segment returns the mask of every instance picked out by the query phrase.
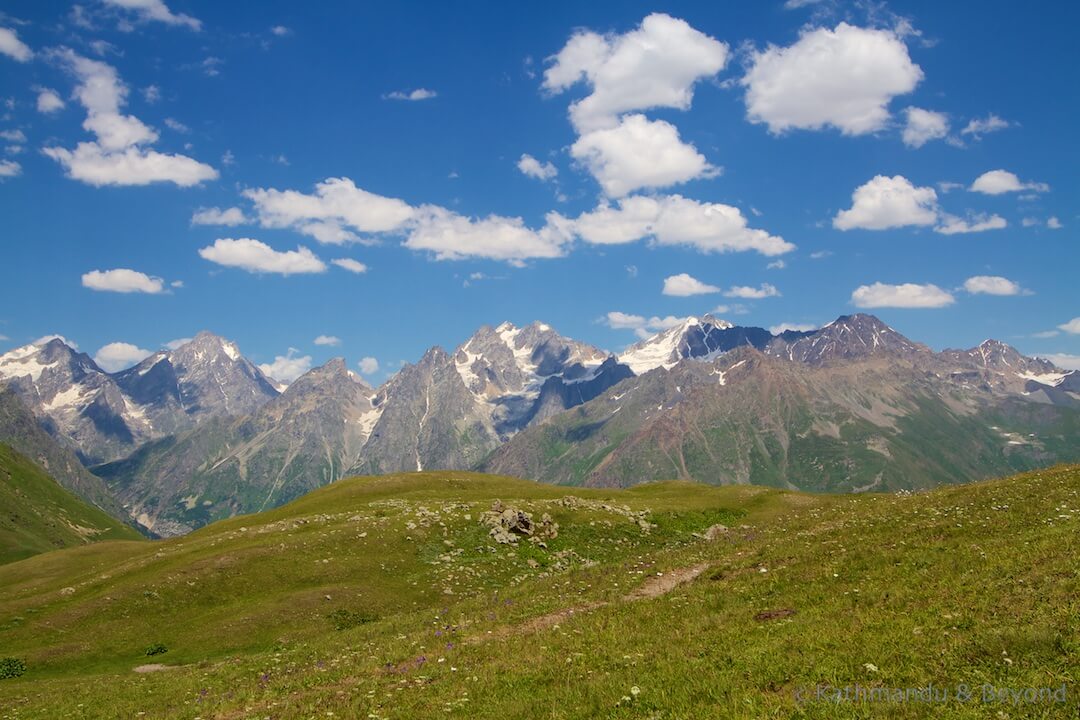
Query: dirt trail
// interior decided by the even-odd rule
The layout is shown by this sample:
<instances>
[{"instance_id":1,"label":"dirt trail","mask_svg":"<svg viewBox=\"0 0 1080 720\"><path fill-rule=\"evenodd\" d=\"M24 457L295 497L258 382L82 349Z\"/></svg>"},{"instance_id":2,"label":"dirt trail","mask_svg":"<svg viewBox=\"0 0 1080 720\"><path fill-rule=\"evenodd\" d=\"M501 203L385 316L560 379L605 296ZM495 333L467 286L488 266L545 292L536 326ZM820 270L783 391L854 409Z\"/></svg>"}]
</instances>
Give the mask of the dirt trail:
<instances>
[{"instance_id":1,"label":"dirt trail","mask_svg":"<svg viewBox=\"0 0 1080 720\"><path fill-rule=\"evenodd\" d=\"M518 625L512 626L505 626L489 631L485 634L469 638L466 642L470 644L479 644L493 640L502 640L516 634L529 634L550 628L575 615L584 613L613 604L609 602L593 601L532 618ZM649 577L641 586L621 598L620 602L629 602L660 597L682 585L695 579L708 569L709 563L701 563L693 566L675 569L665 573Z\"/></svg>"}]
</instances>

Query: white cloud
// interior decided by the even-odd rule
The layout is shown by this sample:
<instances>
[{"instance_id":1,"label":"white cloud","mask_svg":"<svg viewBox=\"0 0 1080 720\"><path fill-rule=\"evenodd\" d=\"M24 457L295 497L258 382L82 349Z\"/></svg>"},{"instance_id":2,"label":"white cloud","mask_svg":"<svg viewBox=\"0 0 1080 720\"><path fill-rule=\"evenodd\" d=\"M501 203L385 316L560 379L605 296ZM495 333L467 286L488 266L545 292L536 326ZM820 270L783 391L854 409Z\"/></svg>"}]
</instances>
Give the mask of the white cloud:
<instances>
[{"instance_id":1,"label":"white cloud","mask_svg":"<svg viewBox=\"0 0 1080 720\"><path fill-rule=\"evenodd\" d=\"M315 345L322 346L338 346L342 343L339 337L327 335L319 335L313 341Z\"/></svg>"},{"instance_id":2,"label":"white cloud","mask_svg":"<svg viewBox=\"0 0 1080 720\"><path fill-rule=\"evenodd\" d=\"M740 82L747 88L745 99L749 121L757 123L766 123L772 133L781 133L792 128L817 130L827 126L837 127L845 135L859 135L883 129L890 117L887 107L893 97L911 92L923 77L923 72L909 57L907 47L897 34L888 30L866 29L841 23L833 30L822 28L805 31L797 42L785 48L770 45L765 51L752 51L750 68Z\"/></svg>"},{"instance_id":3,"label":"white cloud","mask_svg":"<svg viewBox=\"0 0 1080 720\"><path fill-rule=\"evenodd\" d=\"M1047 227L1050 229L1060 229L1064 226L1059 219L1055 216L1051 216L1047 221Z\"/></svg>"},{"instance_id":4,"label":"white cloud","mask_svg":"<svg viewBox=\"0 0 1080 720\"><path fill-rule=\"evenodd\" d=\"M816 260L823 259L829 257L833 255L833 252L828 250L823 250L810 253L809 258Z\"/></svg>"},{"instance_id":5,"label":"white cloud","mask_svg":"<svg viewBox=\"0 0 1080 720\"><path fill-rule=\"evenodd\" d=\"M64 108L65 104L56 91L46 88L41 88L38 93L36 104L37 111L44 114L52 114Z\"/></svg>"},{"instance_id":6,"label":"white cloud","mask_svg":"<svg viewBox=\"0 0 1080 720\"><path fill-rule=\"evenodd\" d=\"M169 117L163 121L166 126L175 132L182 134L186 134L190 133L190 128L183 123L173 118Z\"/></svg>"},{"instance_id":7,"label":"white cloud","mask_svg":"<svg viewBox=\"0 0 1080 720\"><path fill-rule=\"evenodd\" d=\"M1072 370L1080 370L1080 355L1060 353L1053 353L1049 354L1042 354L1038 356L1048 360L1056 366L1063 369Z\"/></svg>"},{"instance_id":8,"label":"white cloud","mask_svg":"<svg viewBox=\"0 0 1080 720\"><path fill-rule=\"evenodd\" d=\"M707 284L686 273L682 273L665 278L662 294L670 296L684 297L698 295L715 293L720 291L719 287Z\"/></svg>"},{"instance_id":9,"label":"white cloud","mask_svg":"<svg viewBox=\"0 0 1080 720\"><path fill-rule=\"evenodd\" d=\"M160 88L156 85L151 84L141 90L144 100L149 104L155 104L161 100L161 93Z\"/></svg>"},{"instance_id":10,"label":"white cloud","mask_svg":"<svg viewBox=\"0 0 1080 720\"><path fill-rule=\"evenodd\" d=\"M947 235L968 233L1007 228L1007 221L998 215L975 214L966 219L951 215L943 212L940 217L940 224L935 228L935 232Z\"/></svg>"},{"instance_id":11,"label":"white cloud","mask_svg":"<svg viewBox=\"0 0 1080 720\"><path fill-rule=\"evenodd\" d=\"M537 231L527 227L521 218L512 218L493 215L480 219L473 219L436 206L424 206L419 212L403 245L413 250L432 252L436 260L459 260L467 258L484 258L520 264L527 259L560 257L565 254L564 245L571 239L570 222L556 213L548 213L545 226Z\"/></svg>"},{"instance_id":12,"label":"white cloud","mask_svg":"<svg viewBox=\"0 0 1080 720\"><path fill-rule=\"evenodd\" d=\"M192 341L192 338L179 338L168 342L164 344L164 348L171 350L175 350Z\"/></svg>"},{"instance_id":13,"label":"white cloud","mask_svg":"<svg viewBox=\"0 0 1080 720\"><path fill-rule=\"evenodd\" d=\"M20 143L24 143L27 139L24 133L18 129L13 130L8 130L0 131L0 139L6 140L11 142Z\"/></svg>"},{"instance_id":14,"label":"white cloud","mask_svg":"<svg viewBox=\"0 0 1080 720\"><path fill-rule=\"evenodd\" d=\"M288 385L310 370L312 365L312 356L298 356L299 350L289 347L285 356L275 356L274 362L258 365L259 369L266 375L279 382Z\"/></svg>"},{"instance_id":15,"label":"white cloud","mask_svg":"<svg viewBox=\"0 0 1080 720\"><path fill-rule=\"evenodd\" d=\"M1070 334L1080 334L1080 317L1076 317L1069 321L1058 326L1059 329Z\"/></svg>"},{"instance_id":16,"label":"white cloud","mask_svg":"<svg viewBox=\"0 0 1080 720\"><path fill-rule=\"evenodd\" d=\"M300 246L295 250L282 252L274 250L269 246L257 240L246 238L237 239L226 238L216 240L213 245L202 248L198 251L200 256L207 260L223 266L240 268L252 273L274 273L284 275L314 273L320 273L326 271L326 265L306 247Z\"/></svg>"},{"instance_id":17,"label":"white cloud","mask_svg":"<svg viewBox=\"0 0 1080 720\"><path fill-rule=\"evenodd\" d=\"M171 25L187 27L192 30L197 31L201 30L201 21L193 17L183 14L174 14L162 0L101 0L106 4L124 10L132 11L141 22L156 21Z\"/></svg>"},{"instance_id":18,"label":"white cloud","mask_svg":"<svg viewBox=\"0 0 1080 720\"><path fill-rule=\"evenodd\" d=\"M5 27L0 27L0 53L9 57L19 62L28 62L33 56L33 51L24 43L19 39L16 31Z\"/></svg>"},{"instance_id":19,"label":"white cloud","mask_svg":"<svg viewBox=\"0 0 1080 720\"><path fill-rule=\"evenodd\" d=\"M579 133L615 126L618 115L631 111L662 107L686 110L691 106L694 85L698 80L714 76L726 65L729 55L728 46L696 30L683 20L657 13L646 16L638 28L621 35L602 35L584 30L575 32L551 62L544 74L543 88L554 94L561 93L579 82L586 82L592 89L592 94L570 105L570 118Z\"/></svg>"},{"instance_id":20,"label":"white cloud","mask_svg":"<svg viewBox=\"0 0 1080 720\"><path fill-rule=\"evenodd\" d=\"M975 180L970 187L970 191L991 195L996 195L1027 190L1035 192L1046 192L1050 189L1047 184L1035 182L1022 183L1016 175L1002 169L985 172Z\"/></svg>"},{"instance_id":21,"label":"white cloud","mask_svg":"<svg viewBox=\"0 0 1080 720\"><path fill-rule=\"evenodd\" d=\"M1023 227L1031 227L1039 225L1040 221L1036 218L1032 217L1026 217L1022 219L1021 223Z\"/></svg>"},{"instance_id":22,"label":"white cloud","mask_svg":"<svg viewBox=\"0 0 1080 720\"><path fill-rule=\"evenodd\" d=\"M365 264L350 258L331 259L331 263L352 273L359 274L365 273L368 269Z\"/></svg>"},{"instance_id":23,"label":"white cloud","mask_svg":"<svg viewBox=\"0 0 1080 720\"><path fill-rule=\"evenodd\" d=\"M399 230L413 217L415 210L402 200L381 196L358 188L350 178L329 178L315 186L315 193L307 194L295 190L253 189L244 191L243 195L255 204L256 215L263 228L293 228L324 243L337 244L361 240L354 232L379 233Z\"/></svg>"},{"instance_id":24,"label":"white cloud","mask_svg":"<svg viewBox=\"0 0 1080 720\"><path fill-rule=\"evenodd\" d=\"M930 187L916 187L903 176L888 177L879 175L855 190L852 196L852 207L837 214L832 221L833 227L843 231L855 229L881 230L909 226L922 226L935 224L938 216L936 191Z\"/></svg>"},{"instance_id":25,"label":"white cloud","mask_svg":"<svg viewBox=\"0 0 1080 720\"><path fill-rule=\"evenodd\" d=\"M127 368L139 362L152 354L152 352L129 343L121 342L113 342L105 345L98 350L93 359L96 364L107 372L116 372Z\"/></svg>"},{"instance_id":26,"label":"white cloud","mask_svg":"<svg viewBox=\"0 0 1080 720\"><path fill-rule=\"evenodd\" d=\"M963 286L966 291L972 294L985 294L1001 296L1007 296L1018 295L1024 292L1023 288L1017 283L1001 276L973 276L965 281Z\"/></svg>"},{"instance_id":27,"label":"white cloud","mask_svg":"<svg viewBox=\"0 0 1080 720\"><path fill-rule=\"evenodd\" d=\"M915 107L909 107L905 110L906 118L906 125L902 133L903 142L910 147L919 148L929 141L946 137L949 130L949 124L948 117L943 113L923 109Z\"/></svg>"},{"instance_id":28,"label":"white cloud","mask_svg":"<svg viewBox=\"0 0 1080 720\"><path fill-rule=\"evenodd\" d=\"M644 338L656 333L676 326L684 322L687 318L672 316L660 317L654 316L647 318L643 316L624 313L619 311L610 311L603 320L611 329L633 329L638 337Z\"/></svg>"},{"instance_id":29,"label":"white cloud","mask_svg":"<svg viewBox=\"0 0 1080 720\"><path fill-rule=\"evenodd\" d=\"M437 97L437 92L423 88L419 88L409 91L392 91L383 97L387 99L410 101L420 101L430 99Z\"/></svg>"},{"instance_id":30,"label":"white cloud","mask_svg":"<svg viewBox=\"0 0 1080 720\"><path fill-rule=\"evenodd\" d=\"M961 135L970 135L977 139L981 138L982 135L1002 130L1010 127L1010 123L992 113L983 119L972 119L961 131Z\"/></svg>"},{"instance_id":31,"label":"white cloud","mask_svg":"<svg viewBox=\"0 0 1080 720\"><path fill-rule=\"evenodd\" d=\"M223 210L216 207L201 208L194 213L191 220L191 225L235 226L247 223L248 220L241 209L237 207L230 207Z\"/></svg>"},{"instance_id":32,"label":"white cloud","mask_svg":"<svg viewBox=\"0 0 1080 720\"><path fill-rule=\"evenodd\" d=\"M132 147L120 152L105 152L97 143L84 142L78 144L75 151L59 148L47 148L42 152L63 165L70 178L95 186L137 186L160 182L171 182L182 187L190 187L218 177L216 170L189 157L177 154L166 154L155 151Z\"/></svg>"},{"instance_id":33,"label":"white cloud","mask_svg":"<svg viewBox=\"0 0 1080 720\"><path fill-rule=\"evenodd\" d=\"M52 53L79 78L75 96L88 112L82 127L96 136L96 141L79 143L74 150L56 147L44 148L43 153L60 163L66 170L69 177L95 186L112 185L143 185L156 182L169 182L186 187L219 177L215 169L186 156L160 153L143 147L157 141L158 133L133 116L121 114L120 110L126 103L128 88L120 80L114 68L102 62L85 58L66 48Z\"/></svg>"},{"instance_id":34,"label":"white cloud","mask_svg":"<svg viewBox=\"0 0 1080 720\"><path fill-rule=\"evenodd\" d=\"M723 293L727 297L733 297L745 299L761 299L780 296L780 293L775 286L764 282L759 288L744 286L734 286Z\"/></svg>"},{"instance_id":35,"label":"white cloud","mask_svg":"<svg viewBox=\"0 0 1080 720\"><path fill-rule=\"evenodd\" d=\"M363 375L371 375L375 373L379 370L379 363L377 359L373 357L364 357L357 363Z\"/></svg>"},{"instance_id":36,"label":"white cloud","mask_svg":"<svg viewBox=\"0 0 1080 720\"><path fill-rule=\"evenodd\" d=\"M0 160L0 179L15 177L21 174L22 170L22 166L18 162L10 160Z\"/></svg>"},{"instance_id":37,"label":"white cloud","mask_svg":"<svg viewBox=\"0 0 1080 720\"><path fill-rule=\"evenodd\" d=\"M717 203L703 203L676 195L655 197L633 196L620 200L617 207L605 204L593 211L584 213L573 222L574 232L587 242L595 244L623 244L650 237L659 245L686 245L705 253L722 252L756 251L770 257L794 250L796 246L762 230L748 228L746 219L738 208Z\"/></svg>"},{"instance_id":38,"label":"white cloud","mask_svg":"<svg viewBox=\"0 0 1080 720\"><path fill-rule=\"evenodd\" d=\"M779 335L786 331L807 332L818 329L819 325L811 323L789 323L785 322L770 327L769 330L773 335Z\"/></svg>"},{"instance_id":39,"label":"white cloud","mask_svg":"<svg viewBox=\"0 0 1080 720\"><path fill-rule=\"evenodd\" d=\"M91 271L82 275L82 285L87 288L99 291L103 291L123 293L137 293L158 294L164 291L164 279L157 277L152 277L140 272L129 269L119 268L103 271L97 270Z\"/></svg>"},{"instance_id":40,"label":"white cloud","mask_svg":"<svg viewBox=\"0 0 1080 720\"><path fill-rule=\"evenodd\" d=\"M664 121L651 121L638 113L622 118L616 126L591 131L581 136L571 147L571 155L583 163L600 184L608 197L620 197L640 188L658 188L686 182L699 177L714 177L718 172L692 144L682 142L674 125Z\"/></svg>"},{"instance_id":41,"label":"white cloud","mask_svg":"<svg viewBox=\"0 0 1080 720\"><path fill-rule=\"evenodd\" d=\"M555 178L558 173L557 168L550 162L546 162L542 163L532 156L528 154L522 154L517 164L517 168L525 175L543 181Z\"/></svg>"},{"instance_id":42,"label":"white cloud","mask_svg":"<svg viewBox=\"0 0 1080 720\"><path fill-rule=\"evenodd\" d=\"M876 282L871 285L860 286L852 294L851 301L859 308L941 308L952 304L956 300L950 293L932 284L923 285L911 283L893 285Z\"/></svg>"},{"instance_id":43,"label":"white cloud","mask_svg":"<svg viewBox=\"0 0 1080 720\"><path fill-rule=\"evenodd\" d=\"M281 25L278 25L271 27L270 32L274 35L279 37L283 37L291 34L291 30L286 26Z\"/></svg>"},{"instance_id":44,"label":"white cloud","mask_svg":"<svg viewBox=\"0 0 1080 720\"><path fill-rule=\"evenodd\" d=\"M782 259L778 259L767 264L765 269L786 269L786 262Z\"/></svg>"}]
</instances>

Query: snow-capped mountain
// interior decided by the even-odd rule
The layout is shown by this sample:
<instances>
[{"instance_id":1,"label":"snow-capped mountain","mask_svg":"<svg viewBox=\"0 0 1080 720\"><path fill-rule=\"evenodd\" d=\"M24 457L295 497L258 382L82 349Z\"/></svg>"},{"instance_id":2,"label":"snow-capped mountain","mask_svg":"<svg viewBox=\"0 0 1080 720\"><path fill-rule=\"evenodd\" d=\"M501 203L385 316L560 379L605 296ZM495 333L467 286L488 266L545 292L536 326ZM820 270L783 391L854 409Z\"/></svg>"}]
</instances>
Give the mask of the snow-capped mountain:
<instances>
[{"instance_id":1,"label":"snow-capped mountain","mask_svg":"<svg viewBox=\"0 0 1080 720\"><path fill-rule=\"evenodd\" d=\"M205 417L227 415L237 416L249 414L280 393L258 367L242 356L236 344L204 330L193 339L171 351L159 351L132 367L113 376L118 385L132 401L143 408L153 427L155 437L189 428Z\"/></svg>"},{"instance_id":2,"label":"snow-capped mountain","mask_svg":"<svg viewBox=\"0 0 1080 720\"><path fill-rule=\"evenodd\" d=\"M808 332L785 332L769 343L767 350L768 354L812 365L817 365L838 361L848 361L880 355L903 357L918 353L930 353L929 347L911 341L872 315L860 313L841 317L817 330Z\"/></svg>"},{"instance_id":3,"label":"snow-capped mountain","mask_svg":"<svg viewBox=\"0 0 1080 720\"><path fill-rule=\"evenodd\" d=\"M689 358L705 361L743 345L750 345L763 350L773 339L773 334L762 328L736 326L729 322L707 314L699 318L689 317L679 324L631 346L618 357L619 362L629 367L637 376L660 367L669 369L682 360Z\"/></svg>"},{"instance_id":4,"label":"snow-capped mountain","mask_svg":"<svg viewBox=\"0 0 1080 720\"><path fill-rule=\"evenodd\" d=\"M113 375L103 372L90 357L71 348L60 338L21 347L0 356L0 381L11 387L51 433L77 452L87 465L122 458L147 441L190 428L206 417L247 414L278 394L262 372L241 355L234 344L205 331L190 342L174 350L157 352L130 369Z\"/></svg>"}]
</instances>

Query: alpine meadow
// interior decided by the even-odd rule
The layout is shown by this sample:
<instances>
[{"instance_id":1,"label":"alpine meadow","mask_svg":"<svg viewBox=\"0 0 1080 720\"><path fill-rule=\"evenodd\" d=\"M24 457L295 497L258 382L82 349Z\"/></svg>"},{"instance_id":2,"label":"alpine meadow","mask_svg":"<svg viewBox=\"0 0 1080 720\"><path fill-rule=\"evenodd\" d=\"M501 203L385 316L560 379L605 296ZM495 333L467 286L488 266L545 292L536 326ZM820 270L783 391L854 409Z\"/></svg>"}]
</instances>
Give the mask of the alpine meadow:
<instances>
[{"instance_id":1,"label":"alpine meadow","mask_svg":"<svg viewBox=\"0 0 1080 720\"><path fill-rule=\"evenodd\" d=\"M1080 716L1080 164L1079 5L855 0L490 3L143 0L5 0L0 20L0 720L108 719L271 720L850 718L1051 719Z\"/></svg>"}]
</instances>

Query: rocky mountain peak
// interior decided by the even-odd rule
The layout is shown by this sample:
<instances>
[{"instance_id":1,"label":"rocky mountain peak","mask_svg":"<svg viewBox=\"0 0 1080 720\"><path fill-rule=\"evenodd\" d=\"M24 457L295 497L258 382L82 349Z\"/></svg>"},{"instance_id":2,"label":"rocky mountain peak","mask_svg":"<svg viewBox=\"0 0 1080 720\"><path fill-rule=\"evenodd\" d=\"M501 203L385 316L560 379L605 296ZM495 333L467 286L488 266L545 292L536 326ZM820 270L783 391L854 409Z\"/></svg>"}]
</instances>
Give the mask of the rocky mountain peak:
<instances>
[{"instance_id":1,"label":"rocky mountain peak","mask_svg":"<svg viewBox=\"0 0 1080 720\"><path fill-rule=\"evenodd\" d=\"M774 348L772 354L777 355L786 354L788 358L814 365L823 364L838 360L853 360L874 355L891 355L897 357L911 356L917 353L930 353L929 348L909 340L873 315L858 313L841 317L818 330L807 334L782 348Z\"/></svg>"}]
</instances>

